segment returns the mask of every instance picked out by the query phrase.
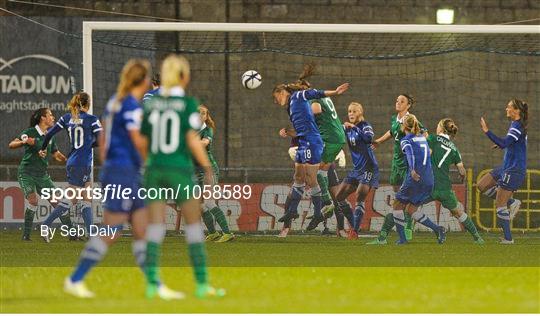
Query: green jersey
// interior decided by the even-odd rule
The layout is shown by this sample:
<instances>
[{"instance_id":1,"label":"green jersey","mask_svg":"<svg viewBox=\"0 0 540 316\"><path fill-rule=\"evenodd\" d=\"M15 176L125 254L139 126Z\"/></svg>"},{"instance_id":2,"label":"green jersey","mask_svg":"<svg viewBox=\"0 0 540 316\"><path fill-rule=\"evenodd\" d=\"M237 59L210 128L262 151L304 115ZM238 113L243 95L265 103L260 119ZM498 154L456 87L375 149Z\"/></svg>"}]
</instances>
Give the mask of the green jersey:
<instances>
[{"instance_id":1,"label":"green jersey","mask_svg":"<svg viewBox=\"0 0 540 316\"><path fill-rule=\"evenodd\" d=\"M144 111L141 129L141 133L149 139L148 152L147 167L159 167L180 168L187 172L193 173L193 166L191 152L186 143L186 135L191 130L199 130L201 126L200 116L198 112L198 102L195 98L182 96L172 96L166 97L159 95L155 95L144 102Z\"/></svg>"},{"instance_id":2,"label":"green jersey","mask_svg":"<svg viewBox=\"0 0 540 316\"><path fill-rule=\"evenodd\" d=\"M48 161L50 155L58 150L54 136L50 141L47 148L47 154L45 158L41 158L38 153L40 151L46 132L41 130L38 125L25 130L18 135L18 138L22 140L29 137L33 138L35 142L34 145L24 144L24 155L19 166L19 173L37 177L47 175Z\"/></svg>"},{"instance_id":3,"label":"green jersey","mask_svg":"<svg viewBox=\"0 0 540 316\"><path fill-rule=\"evenodd\" d=\"M217 162L213 154L213 142L214 136L213 129L205 124L203 124L202 128L198 133L200 137L201 141L203 139L208 139L209 143L206 147L208 157L211 164L213 168L217 167ZM196 161L195 164L197 165Z\"/></svg>"},{"instance_id":4,"label":"green jersey","mask_svg":"<svg viewBox=\"0 0 540 316\"><path fill-rule=\"evenodd\" d=\"M457 148L447 135L429 135L427 139L429 146L432 151L431 156L432 166L434 177L434 190L438 191L445 190L451 190L451 183L449 175L449 170L451 165L460 163L462 161L461 156Z\"/></svg>"},{"instance_id":5,"label":"green jersey","mask_svg":"<svg viewBox=\"0 0 540 316\"><path fill-rule=\"evenodd\" d=\"M346 139L344 130L335 109L334 105L332 101L329 97L320 99L312 100L311 99L310 104L315 102L321 104L322 113L315 115L315 120L320 132L322 139L324 143L340 144L346 144Z\"/></svg>"},{"instance_id":6,"label":"green jersey","mask_svg":"<svg viewBox=\"0 0 540 316\"><path fill-rule=\"evenodd\" d=\"M397 118L397 115L393 115L391 119L391 124L390 133L394 140L394 145L393 164L399 169L407 169L407 161L405 155L401 149L401 145L400 143L402 138L406 135L401 129L402 118L400 119ZM424 128L420 122L419 124L420 128Z\"/></svg>"}]
</instances>

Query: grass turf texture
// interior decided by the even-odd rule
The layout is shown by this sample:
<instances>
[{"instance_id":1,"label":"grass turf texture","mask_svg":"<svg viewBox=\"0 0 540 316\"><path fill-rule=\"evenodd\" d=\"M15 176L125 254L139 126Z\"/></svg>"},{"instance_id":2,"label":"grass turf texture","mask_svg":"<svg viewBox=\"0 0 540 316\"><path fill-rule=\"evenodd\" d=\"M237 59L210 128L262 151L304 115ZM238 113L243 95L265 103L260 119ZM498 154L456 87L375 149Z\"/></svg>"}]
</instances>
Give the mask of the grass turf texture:
<instances>
[{"instance_id":1,"label":"grass turf texture","mask_svg":"<svg viewBox=\"0 0 540 316\"><path fill-rule=\"evenodd\" d=\"M123 237L111 248L105 261L90 273L86 281L90 289L96 292L98 297L92 300L79 300L62 293L63 278L70 273L84 244L80 242L69 242L64 238L55 238L51 244L44 244L34 232L32 243L22 243L19 232L1 232L0 312L54 312L73 313L96 312L285 312L492 312L539 312L540 282L540 239L538 234L516 235L516 246L496 245L496 235L485 235L486 245L474 245L467 234L450 234L446 245L437 245L432 234L416 234L413 243L402 247L391 244L384 246L364 245L368 238L352 241L331 237L309 236L291 236L284 240L273 237L242 236L232 243L222 244L208 243L211 282L227 289L227 296L221 299L200 301L193 297L194 283L182 237L167 237L164 248L162 278L171 288L185 291L188 295L187 300L172 302L144 299L144 280L131 255L131 238Z\"/></svg>"}]
</instances>

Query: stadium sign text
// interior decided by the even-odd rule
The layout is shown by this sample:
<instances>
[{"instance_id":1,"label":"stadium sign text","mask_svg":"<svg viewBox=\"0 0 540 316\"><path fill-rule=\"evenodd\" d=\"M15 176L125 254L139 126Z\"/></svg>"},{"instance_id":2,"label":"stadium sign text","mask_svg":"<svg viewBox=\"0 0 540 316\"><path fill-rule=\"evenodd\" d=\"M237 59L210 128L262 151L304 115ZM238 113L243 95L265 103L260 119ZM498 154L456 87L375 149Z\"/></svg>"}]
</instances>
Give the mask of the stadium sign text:
<instances>
[{"instance_id":1,"label":"stadium sign text","mask_svg":"<svg viewBox=\"0 0 540 316\"><path fill-rule=\"evenodd\" d=\"M5 94L9 94L13 93L20 94L69 94L75 92L74 83L74 78L70 73L70 67L63 61L55 57L48 55L35 54L22 56L8 60L0 58L0 93ZM62 73L58 73L58 69L54 73L46 74L29 74L30 71L34 72L38 69L45 70L39 72L47 73L56 68L61 68ZM24 61L30 61L23 71L14 71L18 65ZM60 67L51 67L52 63ZM16 72L12 74L4 74L7 72Z\"/></svg>"}]
</instances>

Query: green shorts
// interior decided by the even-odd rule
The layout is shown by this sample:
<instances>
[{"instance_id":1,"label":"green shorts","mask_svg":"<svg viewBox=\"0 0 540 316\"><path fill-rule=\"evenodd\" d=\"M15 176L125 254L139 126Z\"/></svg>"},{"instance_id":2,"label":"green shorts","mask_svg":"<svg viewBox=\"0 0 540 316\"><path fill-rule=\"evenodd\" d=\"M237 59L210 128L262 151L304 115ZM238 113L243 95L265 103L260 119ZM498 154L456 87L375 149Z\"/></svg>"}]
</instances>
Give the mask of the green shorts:
<instances>
[{"instance_id":1,"label":"green shorts","mask_svg":"<svg viewBox=\"0 0 540 316\"><path fill-rule=\"evenodd\" d=\"M437 201L441 202L442 206L447 209L451 211L456 209L458 205L458 201L456 196L454 192L451 190L440 190L436 191L434 190L431 195L433 200L437 200Z\"/></svg>"},{"instance_id":2,"label":"green shorts","mask_svg":"<svg viewBox=\"0 0 540 316\"><path fill-rule=\"evenodd\" d=\"M19 173L18 176L18 181L22 190L23 190L25 198L29 196L30 194L34 192L41 196L42 189L47 188L55 188L53 181L51 179L50 175L47 174L43 176L32 176L27 174Z\"/></svg>"},{"instance_id":3,"label":"green shorts","mask_svg":"<svg viewBox=\"0 0 540 316\"><path fill-rule=\"evenodd\" d=\"M390 185L395 186L401 186L405 179L407 172L407 166L403 167L400 167L395 164L392 160L390 179Z\"/></svg>"},{"instance_id":4,"label":"green shorts","mask_svg":"<svg viewBox=\"0 0 540 316\"><path fill-rule=\"evenodd\" d=\"M203 169L196 167L196 169L193 178L193 182L198 184L201 188L204 184L204 173ZM213 181L212 185L217 185L219 182L219 169L216 165L212 167L213 171Z\"/></svg>"},{"instance_id":5,"label":"green shorts","mask_svg":"<svg viewBox=\"0 0 540 316\"><path fill-rule=\"evenodd\" d=\"M179 204L191 198L194 184L192 180L192 173L188 172L173 172L169 169L161 167L147 167L144 176L144 187L146 190L146 202L157 201L175 200L177 204ZM153 194L157 191L158 194ZM150 189L152 189L152 195L150 190Z\"/></svg>"},{"instance_id":6,"label":"green shorts","mask_svg":"<svg viewBox=\"0 0 540 316\"><path fill-rule=\"evenodd\" d=\"M337 156L342 149L344 145L345 144L328 143L324 143L324 146L322 155L322 159L321 159L323 163L333 163L336 159Z\"/></svg>"}]
</instances>

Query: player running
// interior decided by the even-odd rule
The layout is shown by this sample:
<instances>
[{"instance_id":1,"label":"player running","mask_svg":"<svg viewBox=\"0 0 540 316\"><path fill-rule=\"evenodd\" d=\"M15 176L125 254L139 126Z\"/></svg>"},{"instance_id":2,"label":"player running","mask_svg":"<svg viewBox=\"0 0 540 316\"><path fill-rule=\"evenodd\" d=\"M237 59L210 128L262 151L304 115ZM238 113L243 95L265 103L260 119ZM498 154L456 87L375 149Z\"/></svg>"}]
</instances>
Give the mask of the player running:
<instances>
[{"instance_id":1,"label":"player running","mask_svg":"<svg viewBox=\"0 0 540 316\"><path fill-rule=\"evenodd\" d=\"M393 207L393 217L399 237L397 244L404 244L408 243L405 234L405 220L404 211L408 213L418 222L434 231L440 244L444 243L446 236L444 227L435 225L418 207L424 204L430 200L434 184L434 180L431 165L431 160L429 147L426 138L421 134L419 123L414 115L408 113L404 118L402 124L402 131L405 135L400 142L401 148L407 160L408 168L406 176L402 185L396 195Z\"/></svg>"},{"instance_id":2,"label":"player running","mask_svg":"<svg viewBox=\"0 0 540 316\"><path fill-rule=\"evenodd\" d=\"M224 289L216 289L208 284L204 230L201 224L200 202L191 196L194 184L192 180L194 169L192 159L196 160L205 171L205 185L213 182L211 165L197 132L202 128L200 115L197 110L199 104L196 98L185 96L185 90L190 80L190 70L188 61L181 56L171 55L163 61L161 74L162 86L157 94L145 102L142 129L142 133L145 137L144 155L148 154L144 181L145 189L168 189L177 190L177 194L174 198L181 207L185 223L184 227L188 249L196 281L195 295L200 298L212 296L224 296ZM166 232L165 221L167 196L156 197L147 197L147 204L150 222L147 229L147 246L145 270L147 279L146 297L153 298L159 291L159 261L162 243Z\"/></svg>"},{"instance_id":3,"label":"player running","mask_svg":"<svg viewBox=\"0 0 540 316\"><path fill-rule=\"evenodd\" d=\"M224 212L219 207L214 199L208 199L203 202L203 209L202 218L208 230L208 236L206 237L206 241L215 241L219 243L227 242L233 240L235 236L230 232ZM203 123L198 133L202 145L206 150L207 155L212 168L213 178L212 187L218 184L219 174L219 168L213 153L213 144L215 127L215 123L211 116L207 107L201 104L198 109L201 119ZM196 168L196 183L202 188L204 185L205 171L196 160L194 161ZM214 223L214 219L218 223L223 233L223 235L216 231Z\"/></svg>"},{"instance_id":4,"label":"player running","mask_svg":"<svg viewBox=\"0 0 540 316\"><path fill-rule=\"evenodd\" d=\"M33 113L30 119L30 127L21 132L16 138L9 143L9 148L13 150L24 146L24 155L20 163L18 170L18 181L26 199L25 201L24 224L22 240L27 241L31 241L30 236L33 226L33 222L38 203L38 194L41 195L42 190L55 187L47 170L49 157L52 156L56 161L63 162L67 159L58 149L54 137L49 143L44 154L40 156L39 152L45 137L48 128L54 125L55 119L50 109L46 108L40 108ZM71 226L71 221L69 215L61 217L62 224Z\"/></svg>"},{"instance_id":5,"label":"player running","mask_svg":"<svg viewBox=\"0 0 540 316\"><path fill-rule=\"evenodd\" d=\"M372 126L364 119L364 111L362 105L356 102L352 102L348 108L348 117L349 121L344 123L347 139L353 162L354 170L350 171L338 188L336 198L339 201L343 201L352 193L356 191L357 196L354 216L350 221L352 220L352 226L349 232L349 239L357 239L360 226L365 210L364 203L365 199L371 190L377 188L379 183L379 173L378 164L371 146L374 134Z\"/></svg>"},{"instance_id":6,"label":"player running","mask_svg":"<svg viewBox=\"0 0 540 316\"><path fill-rule=\"evenodd\" d=\"M306 90L304 83L295 82L290 84L280 84L275 87L272 94L275 103L283 107L288 107L289 116L298 137L299 144L296 156L295 167L294 182L291 191L291 198L289 207L286 211L286 214L279 220L286 221L299 217L297 209L304 192L304 188L306 184L311 188L311 195L315 217L322 218L321 208L322 209L321 189L317 181L317 173L321 161L323 149L323 142L316 124L315 119L309 100L318 99L330 96L339 95L345 92L350 87L348 83L342 84L334 90L327 91L311 89Z\"/></svg>"},{"instance_id":7,"label":"player running","mask_svg":"<svg viewBox=\"0 0 540 316\"><path fill-rule=\"evenodd\" d=\"M103 163L101 178L101 183L106 195L106 199L104 203L103 226L114 233L99 237L95 236L90 238L82 252L79 263L71 275L64 280L64 289L67 293L80 298L90 298L94 296L93 292L89 291L83 281L89 270L102 260L110 247L120 235L125 222L130 221L132 228L133 238L132 249L137 263L144 273L146 242L144 238L148 219L143 200L139 195L141 159L140 153L144 145L144 140L140 134L140 130L142 110L140 104L143 95L148 90L150 66L149 61L133 59L127 62L122 70L116 94L108 101L103 117L103 131L98 137L100 159ZM161 283L158 292L159 296L164 299L175 299L184 298L183 294L169 289ZM122 189L121 196L105 189L115 186ZM118 198L126 194L127 198Z\"/></svg>"},{"instance_id":8,"label":"player running","mask_svg":"<svg viewBox=\"0 0 540 316\"><path fill-rule=\"evenodd\" d=\"M465 177L466 173L461 157L460 152L452 141L459 129L452 119L446 118L439 121L437 128L437 135L428 135L427 141L431 150L431 159L434 177L434 188L431 194L432 199L441 202L442 206L451 211L452 213L472 236L476 244L483 244L484 242L471 219L458 205L458 201L452 189L451 181L449 175L449 169L451 165L456 165L460 174L462 181Z\"/></svg>"},{"instance_id":9,"label":"player running","mask_svg":"<svg viewBox=\"0 0 540 316\"><path fill-rule=\"evenodd\" d=\"M45 157L46 153L46 149L53 136L63 129L67 130L72 148L67 161L66 167L68 183L70 187L81 188L91 186L92 157L92 149L95 145L102 128L99 119L95 116L87 113L90 106L90 96L84 92L79 92L72 97L68 105L70 112L62 116L54 126L48 132L45 137L41 147L40 156ZM71 200L64 198L42 224L49 227L54 221L57 218L68 212L76 199ZM83 198L79 203L82 209L82 216L84 221L87 235L90 233L90 226L93 220L91 199L88 195L83 193ZM44 241L49 242L49 237L46 236Z\"/></svg>"},{"instance_id":10,"label":"player running","mask_svg":"<svg viewBox=\"0 0 540 316\"><path fill-rule=\"evenodd\" d=\"M501 171L497 181L496 204L499 224L503 231L504 237L500 239L500 244L513 244L514 242L511 234L510 221L511 217L508 207L508 203L514 191L518 190L524 181L526 174L527 144L528 104L522 100L516 99L511 99L506 106L506 115L511 121L510 127L505 138L500 138L490 131L483 117L481 119L481 128L491 141L500 148L505 150L504 158L502 167L496 168Z\"/></svg>"},{"instance_id":11,"label":"player running","mask_svg":"<svg viewBox=\"0 0 540 316\"><path fill-rule=\"evenodd\" d=\"M397 114L392 116L391 121L391 128L384 135L373 141L373 149L377 148L382 143L392 138L394 139L394 149L391 167L390 184L393 186L394 192L397 192L402 184L406 176L408 168L406 159L401 149L400 142L405 135L402 131L402 126L403 118L408 115L415 101L413 97L407 94L401 94L396 98L395 109ZM389 212L385 217L379 236L367 244L387 244L386 238L394 226L393 216ZM407 212L405 215L406 224L405 231L408 240L412 239L412 219ZM419 123L420 128L424 127Z\"/></svg>"}]
</instances>

